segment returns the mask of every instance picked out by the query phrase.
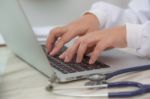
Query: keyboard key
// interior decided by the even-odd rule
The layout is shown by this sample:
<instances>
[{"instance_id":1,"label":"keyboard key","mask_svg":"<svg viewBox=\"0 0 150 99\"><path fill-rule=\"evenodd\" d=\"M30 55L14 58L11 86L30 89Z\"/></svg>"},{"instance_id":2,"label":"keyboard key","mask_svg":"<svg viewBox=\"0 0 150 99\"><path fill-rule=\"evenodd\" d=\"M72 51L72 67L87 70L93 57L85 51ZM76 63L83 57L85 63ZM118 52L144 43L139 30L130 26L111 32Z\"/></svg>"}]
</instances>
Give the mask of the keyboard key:
<instances>
[{"instance_id":1,"label":"keyboard key","mask_svg":"<svg viewBox=\"0 0 150 99\"><path fill-rule=\"evenodd\" d=\"M76 63L76 58L72 59L72 61L68 63L65 63L63 60L59 59L59 55L65 51L66 49L66 47L63 47L61 51L56 55L53 57L49 55L47 56L49 60L51 65L56 69L65 74L79 72L91 70L104 68L108 68L111 67L107 65L97 61L93 64L92 65L88 64L89 59L90 58L86 56L84 57L82 62L80 63Z\"/></svg>"}]
</instances>

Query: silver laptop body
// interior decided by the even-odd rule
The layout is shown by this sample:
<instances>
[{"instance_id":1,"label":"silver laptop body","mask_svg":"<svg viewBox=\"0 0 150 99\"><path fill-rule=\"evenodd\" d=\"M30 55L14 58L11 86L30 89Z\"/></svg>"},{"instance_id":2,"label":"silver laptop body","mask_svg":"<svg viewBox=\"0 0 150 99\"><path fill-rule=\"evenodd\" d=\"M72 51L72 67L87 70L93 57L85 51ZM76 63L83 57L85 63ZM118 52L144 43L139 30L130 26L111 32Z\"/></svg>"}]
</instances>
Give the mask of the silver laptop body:
<instances>
[{"instance_id":1,"label":"silver laptop body","mask_svg":"<svg viewBox=\"0 0 150 99\"><path fill-rule=\"evenodd\" d=\"M0 31L1 31L6 42L9 48L18 56L28 63L33 67L45 75L50 78L52 78L55 76L56 76L58 81L61 82L63 82L75 80L83 78L88 75L90 74L101 73L106 73L111 72L115 70L126 68L130 67L143 65L150 64L150 60L142 58L126 53L116 50L112 50L104 52L100 57L99 60L100 61L110 66L109 68L105 68L96 70L94 70L79 72L74 73L64 74L58 70L53 68L49 63L47 57L42 49L40 44L38 43L37 39L32 30L31 26L28 21L28 20L23 11L18 0L0 0Z\"/></svg>"}]
</instances>

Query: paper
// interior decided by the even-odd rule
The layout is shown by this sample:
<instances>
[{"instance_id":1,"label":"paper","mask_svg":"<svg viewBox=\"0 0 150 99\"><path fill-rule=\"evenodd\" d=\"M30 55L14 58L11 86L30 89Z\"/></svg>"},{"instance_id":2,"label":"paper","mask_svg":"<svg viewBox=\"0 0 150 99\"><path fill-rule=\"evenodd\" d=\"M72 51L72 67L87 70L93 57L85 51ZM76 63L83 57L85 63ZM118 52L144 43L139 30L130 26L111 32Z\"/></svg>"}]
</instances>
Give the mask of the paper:
<instances>
[{"instance_id":1,"label":"paper","mask_svg":"<svg viewBox=\"0 0 150 99\"><path fill-rule=\"evenodd\" d=\"M35 34L36 35L38 40L40 44L45 44L46 41L49 33L54 27L57 27L55 26L43 26L41 27L33 27L32 29ZM5 45L5 42L0 32L0 45Z\"/></svg>"},{"instance_id":2,"label":"paper","mask_svg":"<svg viewBox=\"0 0 150 99\"><path fill-rule=\"evenodd\" d=\"M45 44L46 41L50 31L55 27L57 26L44 26L42 27L34 27L32 28L34 32L37 37L38 40L40 44Z\"/></svg>"},{"instance_id":3,"label":"paper","mask_svg":"<svg viewBox=\"0 0 150 99\"><path fill-rule=\"evenodd\" d=\"M0 32L0 45L5 45L5 42Z\"/></svg>"}]
</instances>

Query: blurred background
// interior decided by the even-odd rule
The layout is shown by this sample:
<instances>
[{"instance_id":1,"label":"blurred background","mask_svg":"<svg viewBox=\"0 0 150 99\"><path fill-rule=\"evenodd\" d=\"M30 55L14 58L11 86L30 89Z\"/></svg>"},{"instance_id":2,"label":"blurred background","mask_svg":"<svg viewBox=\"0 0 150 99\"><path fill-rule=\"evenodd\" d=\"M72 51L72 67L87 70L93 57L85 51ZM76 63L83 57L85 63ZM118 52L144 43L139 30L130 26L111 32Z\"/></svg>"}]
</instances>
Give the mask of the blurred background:
<instances>
[{"instance_id":1,"label":"blurred background","mask_svg":"<svg viewBox=\"0 0 150 99\"><path fill-rule=\"evenodd\" d=\"M25 12L26 13L29 20L32 26L45 26L50 25L48 26L55 25L59 25L68 23L68 22L73 20L77 18L83 14L83 13L89 9L90 9L91 5L95 2L99 1L103 1L111 3L119 6L123 8L125 8L130 0L20 0Z\"/></svg>"},{"instance_id":2,"label":"blurred background","mask_svg":"<svg viewBox=\"0 0 150 99\"><path fill-rule=\"evenodd\" d=\"M111 3L118 6L122 8L126 8L128 3L131 0L19 0L21 4L22 8L23 6L24 11L28 18L30 22L32 27L44 27L49 26L51 27L59 25L63 25L68 23L76 19L82 15L91 8L92 4L99 1L104 1L110 3ZM5 43L0 32L0 45L4 45ZM41 31L41 29L39 30L38 28L38 31Z\"/></svg>"}]
</instances>

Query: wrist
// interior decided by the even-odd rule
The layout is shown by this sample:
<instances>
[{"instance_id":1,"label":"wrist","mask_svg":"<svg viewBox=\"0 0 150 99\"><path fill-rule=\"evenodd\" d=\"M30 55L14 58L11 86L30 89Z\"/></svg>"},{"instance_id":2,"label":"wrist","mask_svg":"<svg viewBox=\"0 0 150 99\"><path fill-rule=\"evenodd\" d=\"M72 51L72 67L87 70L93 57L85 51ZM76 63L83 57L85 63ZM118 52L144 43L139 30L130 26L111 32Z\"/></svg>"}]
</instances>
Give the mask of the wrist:
<instances>
[{"instance_id":1,"label":"wrist","mask_svg":"<svg viewBox=\"0 0 150 99\"><path fill-rule=\"evenodd\" d=\"M120 27L123 37L122 40L123 38L123 47L127 47L127 36L126 29L126 25Z\"/></svg>"},{"instance_id":2,"label":"wrist","mask_svg":"<svg viewBox=\"0 0 150 99\"><path fill-rule=\"evenodd\" d=\"M119 37L118 39L120 40L117 42L121 44L119 44L121 48L123 48L127 47L127 36L126 29L126 25L122 26L116 28L116 32L119 32L117 33Z\"/></svg>"},{"instance_id":3,"label":"wrist","mask_svg":"<svg viewBox=\"0 0 150 99\"><path fill-rule=\"evenodd\" d=\"M86 24L90 26L91 27L98 27L99 28L100 27L100 23L96 16L94 14L90 13L86 13L81 17L85 23Z\"/></svg>"}]
</instances>

